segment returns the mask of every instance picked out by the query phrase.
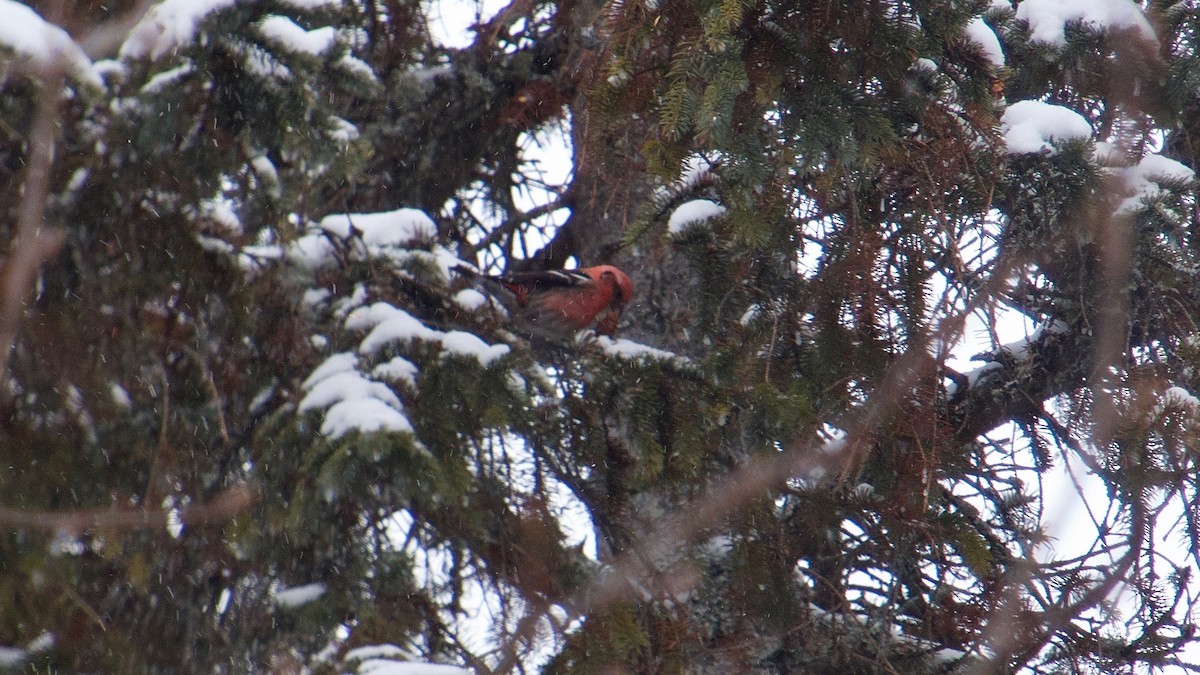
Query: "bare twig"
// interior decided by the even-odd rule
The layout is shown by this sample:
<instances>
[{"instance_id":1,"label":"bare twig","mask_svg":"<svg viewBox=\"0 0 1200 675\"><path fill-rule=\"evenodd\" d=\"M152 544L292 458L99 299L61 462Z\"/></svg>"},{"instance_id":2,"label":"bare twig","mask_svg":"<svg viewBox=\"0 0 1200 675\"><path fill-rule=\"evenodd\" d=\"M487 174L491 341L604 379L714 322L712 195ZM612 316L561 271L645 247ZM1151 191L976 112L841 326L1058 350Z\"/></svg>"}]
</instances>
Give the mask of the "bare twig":
<instances>
[{"instance_id":1,"label":"bare twig","mask_svg":"<svg viewBox=\"0 0 1200 675\"><path fill-rule=\"evenodd\" d=\"M59 512L48 512L0 506L0 524L16 529L35 529L70 533L76 535L91 529L108 528L132 530L162 528L167 526L176 516L183 526L198 526L225 522L250 508L258 499L258 491L246 484L238 484L227 488L205 504L187 506L177 510L136 508L132 509L101 508Z\"/></svg>"},{"instance_id":2,"label":"bare twig","mask_svg":"<svg viewBox=\"0 0 1200 675\"><path fill-rule=\"evenodd\" d=\"M19 328L20 320L40 266L58 252L66 236L61 229L48 229L45 225L45 204L49 189L49 179L54 153L55 135L64 65L61 58L44 74L31 133L15 240L11 251L0 272L0 374L6 372Z\"/></svg>"},{"instance_id":3,"label":"bare twig","mask_svg":"<svg viewBox=\"0 0 1200 675\"><path fill-rule=\"evenodd\" d=\"M131 31L155 2L155 0L139 0L137 4L129 11L108 21L102 23L89 30L78 42L88 57L94 59L111 57L125 40Z\"/></svg>"}]
</instances>

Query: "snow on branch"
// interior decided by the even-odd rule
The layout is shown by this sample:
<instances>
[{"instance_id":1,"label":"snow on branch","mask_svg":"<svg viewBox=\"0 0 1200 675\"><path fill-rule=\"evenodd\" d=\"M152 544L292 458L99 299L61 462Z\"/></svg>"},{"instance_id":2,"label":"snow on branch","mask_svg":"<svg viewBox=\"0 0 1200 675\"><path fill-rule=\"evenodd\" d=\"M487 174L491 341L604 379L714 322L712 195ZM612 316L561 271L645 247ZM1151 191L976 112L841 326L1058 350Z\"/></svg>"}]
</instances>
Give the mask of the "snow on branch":
<instances>
[{"instance_id":1,"label":"snow on branch","mask_svg":"<svg viewBox=\"0 0 1200 675\"><path fill-rule=\"evenodd\" d=\"M391 344L419 342L436 344L441 348L443 357L454 356L473 358L483 367L488 367L510 352L509 346L504 344L490 345L471 333L456 330L440 331L429 327L408 312L383 301L350 310L342 326L349 331L367 331L360 343L357 352L343 352L331 355L300 386L305 393L297 412L325 411L320 433L334 440L352 431L367 432L388 431L412 433L414 429L404 412L404 404L385 380L414 386L420 368L402 356L396 356L364 373L360 357L374 357Z\"/></svg>"},{"instance_id":2,"label":"snow on branch","mask_svg":"<svg viewBox=\"0 0 1200 675\"><path fill-rule=\"evenodd\" d=\"M975 356L973 360L984 361L983 365L964 374L968 388L974 388L983 380L988 373L1008 367L1018 367L1031 361L1034 357L1036 351L1048 337L1066 334L1069 328L1066 323L1058 319L1039 326L1026 338L1002 345L994 353ZM958 394L958 386L948 386L948 392L952 397Z\"/></svg>"},{"instance_id":3,"label":"snow on branch","mask_svg":"<svg viewBox=\"0 0 1200 675\"><path fill-rule=\"evenodd\" d=\"M1180 411L1191 417L1200 411L1200 399L1186 389L1174 384L1163 392L1153 412L1155 418L1169 411Z\"/></svg>"},{"instance_id":4,"label":"snow on branch","mask_svg":"<svg viewBox=\"0 0 1200 675\"><path fill-rule=\"evenodd\" d=\"M281 0L284 4L299 10L311 11L320 10L328 8L336 8L341 6L343 0Z\"/></svg>"},{"instance_id":5,"label":"snow on branch","mask_svg":"<svg viewBox=\"0 0 1200 675\"><path fill-rule=\"evenodd\" d=\"M358 357L352 353L340 353L329 356L305 381L300 388L308 393L297 408L300 413L324 409L321 434L331 439L337 439L352 431L368 432L387 431L413 433L413 428L403 411L404 407L398 396L385 384L371 379L358 371Z\"/></svg>"},{"instance_id":6,"label":"snow on branch","mask_svg":"<svg viewBox=\"0 0 1200 675\"><path fill-rule=\"evenodd\" d=\"M327 52L335 46L337 35L335 28L326 26L308 31L289 18L278 15L270 15L261 20L258 24L258 28L264 36L287 47L292 51L318 56Z\"/></svg>"},{"instance_id":7,"label":"snow on branch","mask_svg":"<svg viewBox=\"0 0 1200 675\"><path fill-rule=\"evenodd\" d=\"M317 582L295 587L279 589L272 593L271 599L277 606L287 609L299 607L310 603L322 597L326 591L325 584Z\"/></svg>"},{"instance_id":8,"label":"snow on branch","mask_svg":"<svg viewBox=\"0 0 1200 675\"><path fill-rule=\"evenodd\" d=\"M1005 67L1006 61L1002 46L995 32L981 17L975 17L965 26L964 35L969 41L977 45L990 64L997 69Z\"/></svg>"},{"instance_id":9,"label":"snow on branch","mask_svg":"<svg viewBox=\"0 0 1200 675\"><path fill-rule=\"evenodd\" d=\"M691 364L689 360L672 352L655 348L623 338L612 338L605 336L598 336L595 341L605 353L615 357L633 361L652 361L669 362L679 367L685 367Z\"/></svg>"},{"instance_id":10,"label":"snow on branch","mask_svg":"<svg viewBox=\"0 0 1200 675\"><path fill-rule=\"evenodd\" d=\"M1148 154L1133 166L1109 169L1110 173L1121 180L1129 196L1121 202L1114 214L1120 216L1134 214L1144 206L1166 195L1165 185L1176 185L1189 183L1196 178L1193 170L1177 161L1157 154Z\"/></svg>"},{"instance_id":11,"label":"snow on branch","mask_svg":"<svg viewBox=\"0 0 1200 675\"><path fill-rule=\"evenodd\" d=\"M47 22L31 8L12 0L0 0L0 52L11 51L18 59L30 61L40 70L46 71L62 68L83 82L99 87L103 86L102 80L90 60L79 45L61 28Z\"/></svg>"},{"instance_id":12,"label":"snow on branch","mask_svg":"<svg viewBox=\"0 0 1200 675\"><path fill-rule=\"evenodd\" d=\"M1130 0L1025 0L1016 7L1016 19L1028 22L1032 40L1060 47L1066 45L1066 27L1075 22L1096 30L1134 30L1150 41L1156 41L1155 32L1138 6Z\"/></svg>"},{"instance_id":13,"label":"snow on branch","mask_svg":"<svg viewBox=\"0 0 1200 675\"><path fill-rule=\"evenodd\" d=\"M668 233L677 234L702 223L725 214L726 208L713 201L705 199L698 199L683 203L673 211L668 221Z\"/></svg>"},{"instance_id":14,"label":"snow on branch","mask_svg":"<svg viewBox=\"0 0 1200 675\"><path fill-rule=\"evenodd\" d=\"M510 352L510 348L505 344L490 345L471 333L454 330L445 332L430 328L406 311L384 302L377 302L372 305L355 309L347 316L345 327L350 330L369 329L369 333L360 343L359 350L362 354L373 355L389 344L416 340L440 344L445 354L476 358L481 366L487 367Z\"/></svg>"},{"instance_id":15,"label":"snow on branch","mask_svg":"<svg viewBox=\"0 0 1200 675\"><path fill-rule=\"evenodd\" d=\"M339 672L349 672L360 675L474 675L472 670L455 666L417 661L415 655L394 645L385 644L360 647L348 651L342 659L342 668Z\"/></svg>"},{"instance_id":16,"label":"snow on branch","mask_svg":"<svg viewBox=\"0 0 1200 675\"><path fill-rule=\"evenodd\" d=\"M1090 138L1093 132L1091 126L1083 116L1068 108L1039 101L1027 100L1011 104L1001 117L1001 129L1010 154L1037 153L1047 151L1051 154L1055 154L1054 141L1066 141Z\"/></svg>"},{"instance_id":17,"label":"snow on branch","mask_svg":"<svg viewBox=\"0 0 1200 675\"><path fill-rule=\"evenodd\" d=\"M375 213L333 214L324 217L310 233L298 239L287 251L288 258L294 263L310 269L316 269L336 264L341 252L353 259L370 258L385 258L400 267L418 257L434 265L441 271L443 278L448 279L452 268L464 262L445 248L436 245L437 227L431 218L420 209L404 208L394 211Z\"/></svg>"},{"instance_id":18,"label":"snow on branch","mask_svg":"<svg viewBox=\"0 0 1200 675\"><path fill-rule=\"evenodd\" d=\"M165 0L151 8L133 28L119 50L120 58L129 60L140 59L156 60L173 54L197 41L200 24L216 13L239 5L239 0ZM313 55L325 54L336 45L337 29L329 25L308 31L285 16L269 15L257 23L257 30L267 39L292 52ZM318 11L336 6L336 0L287 0L283 4L302 12Z\"/></svg>"},{"instance_id":19,"label":"snow on branch","mask_svg":"<svg viewBox=\"0 0 1200 675\"><path fill-rule=\"evenodd\" d=\"M202 21L215 12L232 7L236 4L236 0L166 0L151 8L131 31L118 52L122 59L147 59L155 60L176 51L192 42Z\"/></svg>"}]
</instances>

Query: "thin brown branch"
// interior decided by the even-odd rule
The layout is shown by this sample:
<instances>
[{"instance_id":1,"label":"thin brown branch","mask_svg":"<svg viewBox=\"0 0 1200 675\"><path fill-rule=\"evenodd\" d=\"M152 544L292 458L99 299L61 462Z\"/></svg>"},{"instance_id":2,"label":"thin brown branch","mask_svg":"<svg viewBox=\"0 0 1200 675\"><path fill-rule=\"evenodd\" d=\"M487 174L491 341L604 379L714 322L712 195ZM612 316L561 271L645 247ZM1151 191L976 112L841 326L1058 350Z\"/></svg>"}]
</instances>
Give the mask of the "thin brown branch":
<instances>
[{"instance_id":1,"label":"thin brown branch","mask_svg":"<svg viewBox=\"0 0 1200 675\"><path fill-rule=\"evenodd\" d=\"M13 529L34 529L77 534L97 528L134 530L164 528L177 516L180 524L187 526L200 526L225 522L248 510L259 498L258 492L248 484L238 484L227 488L205 504L187 506L177 510L135 508L129 509L101 508L59 512L38 511L9 507L0 507L0 523Z\"/></svg>"},{"instance_id":2,"label":"thin brown branch","mask_svg":"<svg viewBox=\"0 0 1200 675\"><path fill-rule=\"evenodd\" d=\"M559 209L567 207L567 199L556 199L515 215L493 229L473 247L475 251L481 251L493 245L498 243L506 237L512 235L518 227L535 219L553 212Z\"/></svg>"},{"instance_id":3,"label":"thin brown branch","mask_svg":"<svg viewBox=\"0 0 1200 675\"><path fill-rule=\"evenodd\" d=\"M133 8L121 15L97 25L91 29L77 41L87 56L92 59L107 58L113 56L132 30L155 3L155 0L139 0Z\"/></svg>"},{"instance_id":4,"label":"thin brown branch","mask_svg":"<svg viewBox=\"0 0 1200 675\"><path fill-rule=\"evenodd\" d=\"M45 205L49 189L50 172L53 162L56 129L64 64L56 63L47 69L42 81L30 138L15 238L12 248L0 271L0 374L5 373L14 347L22 316L40 267L61 248L66 234L60 229L47 229L45 225Z\"/></svg>"},{"instance_id":5,"label":"thin brown branch","mask_svg":"<svg viewBox=\"0 0 1200 675\"><path fill-rule=\"evenodd\" d=\"M228 446L231 442L231 438L224 411L224 405L213 374L202 355L196 350L185 347L185 351L201 372L217 416L218 428L222 441Z\"/></svg>"}]
</instances>

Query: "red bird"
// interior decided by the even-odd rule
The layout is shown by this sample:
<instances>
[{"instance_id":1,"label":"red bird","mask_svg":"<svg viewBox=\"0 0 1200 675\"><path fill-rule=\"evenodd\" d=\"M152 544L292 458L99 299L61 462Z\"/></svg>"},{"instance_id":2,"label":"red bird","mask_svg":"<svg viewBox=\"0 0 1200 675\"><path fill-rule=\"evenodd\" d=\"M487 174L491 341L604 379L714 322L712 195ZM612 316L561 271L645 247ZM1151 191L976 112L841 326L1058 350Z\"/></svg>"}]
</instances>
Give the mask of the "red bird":
<instances>
[{"instance_id":1,"label":"red bird","mask_svg":"<svg viewBox=\"0 0 1200 675\"><path fill-rule=\"evenodd\" d=\"M485 280L501 286L513 295L517 312L534 333L560 336L593 327L598 334L611 336L615 333L622 310L632 297L633 287L630 277L619 269L610 265L601 265L579 269L516 273L499 276L483 276Z\"/></svg>"}]
</instances>

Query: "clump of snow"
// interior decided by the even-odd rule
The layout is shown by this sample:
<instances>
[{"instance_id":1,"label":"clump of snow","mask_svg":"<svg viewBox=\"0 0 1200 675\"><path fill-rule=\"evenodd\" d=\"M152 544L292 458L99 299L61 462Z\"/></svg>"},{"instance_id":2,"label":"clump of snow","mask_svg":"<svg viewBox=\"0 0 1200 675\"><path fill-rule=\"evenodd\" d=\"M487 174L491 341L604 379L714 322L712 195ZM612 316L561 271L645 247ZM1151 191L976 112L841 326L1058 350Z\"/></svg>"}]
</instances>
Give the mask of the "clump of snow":
<instances>
[{"instance_id":1,"label":"clump of snow","mask_svg":"<svg viewBox=\"0 0 1200 675\"><path fill-rule=\"evenodd\" d=\"M358 282L354 287L348 297L341 297L334 301L334 315L343 320L350 312L359 307L363 306L368 298L369 293L364 283Z\"/></svg>"},{"instance_id":2,"label":"clump of snow","mask_svg":"<svg viewBox=\"0 0 1200 675\"><path fill-rule=\"evenodd\" d=\"M370 306L353 310L347 318L345 325L347 329L372 328L360 344L359 349L362 354L374 354L385 346L394 342L412 340L438 341L440 332L425 325L406 311L383 302L378 302Z\"/></svg>"},{"instance_id":3,"label":"clump of snow","mask_svg":"<svg viewBox=\"0 0 1200 675\"><path fill-rule=\"evenodd\" d=\"M435 271L445 280L450 278L452 269L465 263L445 247L437 244L437 227L431 218L422 211L404 207L395 211L376 213L333 214L326 217L286 247L272 241L241 247L239 259L242 267L250 273L282 257L299 269L314 271L348 261L377 259L387 263L400 275L428 274L434 278L421 280L437 282ZM345 311L357 306L362 302L353 302ZM352 137L348 126L346 138ZM462 298L470 301L469 293Z\"/></svg>"},{"instance_id":4,"label":"clump of snow","mask_svg":"<svg viewBox=\"0 0 1200 675\"><path fill-rule=\"evenodd\" d=\"M427 86L432 86L437 79L444 77L452 76L455 72L453 68L447 64L438 64L430 66L423 65L417 66L413 66L408 72L419 84Z\"/></svg>"},{"instance_id":5,"label":"clump of snow","mask_svg":"<svg viewBox=\"0 0 1200 675\"><path fill-rule=\"evenodd\" d=\"M337 439L352 431L367 433L386 431L414 433L413 427L405 415L378 399L363 398L343 401L334 405L327 410L320 430L321 434L331 439Z\"/></svg>"},{"instance_id":6,"label":"clump of snow","mask_svg":"<svg viewBox=\"0 0 1200 675\"><path fill-rule=\"evenodd\" d=\"M440 340L445 351L455 354L475 357L485 368L511 351L507 344L489 345L477 336L467 332L454 330L444 333Z\"/></svg>"},{"instance_id":7,"label":"clump of snow","mask_svg":"<svg viewBox=\"0 0 1200 675\"><path fill-rule=\"evenodd\" d=\"M331 139L344 144L349 143L359 137L360 133L357 127L351 123L339 117L333 116L329 120L334 127L326 133Z\"/></svg>"},{"instance_id":8,"label":"clump of snow","mask_svg":"<svg viewBox=\"0 0 1200 675\"><path fill-rule=\"evenodd\" d=\"M504 344L490 345L476 335L462 331L440 331L429 327L406 311L383 302L353 308L344 318L343 327L351 331L367 331L367 335L360 341L357 352L344 352L332 355L314 370L300 387L306 393L298 406L298 413L325 410L321 433L332 438L337 438L353 430L368 432L383 430L410 432L414 430L405 414L403 402L384 381L402 382L414 387L419 367L400 355L374 367L368 375L360 369L360 356L373 356L386 346L398 342L418 341L440 345L442 356L461 356L475 359L485 368L510 352L509 346Z\"/></svg>"},{"instance_id":9,"label":"clump of snow","mask_svg":"<svg viewBox=\"0 0 1200 675\"><path fill-rule=\"evenodd\" d=\"M686 192L699 186L711 172L715 165L713 159L700 154L694 154L687 157L682 164L681 175L676 184L679 189Z\"/></svg>"},{"instance_id":10,"label":"clump of snow","mask_svg":"<svg viewBox=\"0 0 1200 675\"><path fill-rule=\"evenodd\" d=\"M258 28L264 36L281 44L294 51L314 55L321 55L328 51L335 45L337 36L334 28L329 26L319 28L312 30L307 30L297 24L289 18L278 15L270 15L259 21Z\"/></svg>"},{"instance_id":11,"label":"clump of snow","mask_svg":"<svg viewBox=\"0 0 1200 675\"><path fill-rule=\"evenodd\" d=\"M1181 163L1158 154L1148 154L1135 165L1130 167L1116 169L1112 172L1122 180L1127 191L1130 195L1116 208L1115 215L1132 215L1144 204L1163 196L1166 191L1160 186L1160 182L1169 183L1188 183L1195 179L1194 171Z\"/></svg>"},{"instance_id":12,"label":"clump of snow","mask_svg":"<svg viewBox=\"0 0 1200 675\"><path fill-rule=\"evenodd\" d=\"M726 211L725 207L710 200L691 200L682 204L673 211L668 222L668 233L677 234L692 226L723 215Z\"/></svg>"},{"instance_id":13,"label":"clump of snow","mask_svg":"<svg viewBox=\"0 0 1200 675\"><path fill-rule=\"evenodd\" d=\"M333 294L329 289L321 288L309 288L304 291L301 302L304 307L310 308L319 306L329 300Z\"/></svg>"},{"instance_id":14,"label":"clump of snow","mask_svg":"<svg viewBox=\"0 0 1200 675\"><path fill-rule=\"evenodd\" d=\"M342 659L343 667L353 668L353 672L360 675L473 675L472 670L454 666L415 661L415 656L406 650L390 644L359 647L348 651Z\"/></svg>"},{"instance_id":15,"label":"clump of snow","mask_svg":"<svg viewBox=\"0 0 1200 675\"><path fill-rule=\"evenodd\" d=\"M1097 162L1103 165L1108 165L1121 162L1124 156L1119 147L1111 143L1104 141L1096 141L1094 148L1093 156Z\"/></svg>"},{"instance_id":16,"label":"clump of snow","mask_svg":"<svg viewBox=\"0 0 1200 675\"><path fill-rule=\"evenodd\" d=\"M416 365L402 356L396 356L386 362L378 365L371 372L372 376L378 379L383 379L405 383L412 387L416 387L416 377L419 371Z\"/></svg>"},{"instance_id":17,"label":"clump of snow","mask_svg":"<svg viewBox=\"0 0 1200 675\"><path fill-rule=\"evenodd\" d=\"M318 383L336 374L347 372L353 372L358 364L358 356L351 352L342 352L328 357L321 365L317 367L301 385L302 390L309 390Z\"/></svg>"},{"instance_id":18,"label":"clump of snow","mask_svg":"<svg viewBox=\"0 0 1200 675\"><path fill-rule=\"evenodd\" d=\"M219 225L232 234L237 234L243 232L242 222L235 209L235 203L231 200L223 197L204 201L201 206L203 212L215 223Z\"/></svg>"},{"instance_id":19,"label":"clump of snow","mask_svg":"<svg viewBox=\"0 0 1200 675\"><path fill-rule=\"evenodd\" d=\"M335 246L331 238L348 242L353 234L357 235L366 246L368 255L387 255L389 249L401 248L420 242L428 242L436 239L436 226L427 214L417 209L405 208L394 211L379 213L351 214L331 214L321 220L316 231L298 239L289 251L289 257L294 261L310 268L316 268L332 263L335 258Z\"/></svg>"},{"instance_id":20,"label":"clump of snow","mask_svg":"<svg viewBox=\"0 0 1200 675\"><path fill-rule=\"evenodd\" d=\"M193 63L189 62L177 67L156 74L149 79L140 89L140 93L147 95L158 94L163 90L185 79L195 71L195 67Z\"/></svg>"},{"instance_id":21,"label":"clump of snow","mask_svg":"<svg viewBox=\"0 0 1200 675\"><path fill-rule=\"evenodd\" d=\"M90 175L90 170L86 168L79 168L74 171L68 182L66 189L68 193L76 193L80 191L86 183Z\"/></svg>"},{"instance_id":22,"label":"clump of snow","mask_svg":"<svg viewBox=\"0 0 1200 675\"><path fill-rule=\"evenodd\" d=\"M396 211L364 214L334 214L324 217L318 226L323 230L344 238L349 237L351 226L360 233L365 243L371 246L406 245L415 242L432 240L436 238L437 232L436 226L430 217L421 210L412 208L403 208Z\"/></svg>"},{"instance_id":23,"label":"clump of snow","mask_svg":"<svg viewBox=\"0 0 1200 675\"><path fill-rule=\"evenodd\" d=\"M266 244L242 246L238 259L240 267L248 272L252 272L261 268L274 261L281 259L284 254L281 247L273 244Z\"/></svg>"},{"instance_id":24,"label":"clump of snow","mask_svg":"<svg viewBox=\"0 0 1200 675\"><path fill-rule=\"evenodd\" d=\"M859 484L852 489L852 493L857 499L864 500L870 500L875 498L876 494L875 488L871 484L863 482Z\"/></svg>"},{"instance_id":25,"label":"clump of snow","mask_svg":"<svg viewBox=\"0 0 1200 675\"><path fill-rule=\"evenodd\" d=\"M746 326L750 324L763 314L763 308L757 304L751 304L740 318L739 322L742 326Z\"/></svg>"},{"instance_id":26,"label":"clump of snow","mask_svg":"<svg viewBox=\"0 0 1200 675\"><path fill-rule=\"evenodd\" d=\"M1010 154L1036 153L1045 151L1054 152L1053 142L1089 138L1093 130L1085 118L1069 108L1037 101L1027 100L1011 104L1001 118L1001 128Z\"/></svg>"},{"instance_id":27,"label":"clump of snow","mask_svg":"<svg viewBox=\"0 0 1200 675\"><path fill-rule=\"evenodd\" d=\"M364 354L374 354L386 345L396 342L416 340L439 343L446 353L476 358L482 366L487 367L510 351L508 345L489 345L475 335L461 331L442 332L428 327L404 310L383 302L378 302L367 307L361 307L348 314L344 327L351 330L370 328L370 333L360 342L359 351Z\"/></svg>"},{"instance_id":28,"label":"clump of snow","mask_svg":"<svg viewBox=\"0 0 1200 675\"><path fill-rule=\"evenodd\" d=\"M932 652L930 656L933 663L940 665L947 665L957 663L965 660L970 655L966 652L951 648L941 648Z\"/></svg>"},{"instance_id":29,"label":"clump of snow","mask_svg":"<svg viewBox=\"0 0 1200 675\"><path fill-rule=\"evenodd\" d=\"M1000 349L1005 352L1012 355L1018 361L1028 360L1032 354L1032 346L1041 342L1046 335L1062 335L1068 332L1069 326L1064 322L1058 319L1054 319L1037 326L1027 337L1002 345Z\"/></svg>"},{"instance_id":30,"label":"clump of snow","mask_svg":"<svg viewBox=\"0 0 1200 675\"><path fill-rule=\"evenodd\" d=\"M335 439L353 431L371 432L383 430L412 433L413 427L403 412L403 405L399 398L387 385L370 379L357 370L358 357L349 351L329 356L300 386L307 394L298 407L298 412L326 409L321 429L323 435Z\"/></svg>"},{"instance_id":31,"label":"clump of snow","mask_svg":"<svg viewBox=\"0 0 1200 675\"><path fill-rule=\"evenodd\" d=\"M250 164L254 170L257 177L267 188L272 196L279 197L281 193L281 183L278 171L273 162L265 155L258 155L250 160Z\"/></svg>"},{"instance_id":32,"label":"clump of snow","mask_svg":"<svg viewBox=\"0 0 1200 675\"><path fill-rule=\"evenodd\" d=\"M974 17L965 27L964 33L968 40L976 44L994 68L1003 68L1006 64L1004 53L999 40L993 29L985 23L981 17Z\"/></svg>"},{"instance_id":33,"label":"clump of snow","mask_svg":"<svg viewBox=\"0 0 1200 675\"><path fill-rule=\"evenodd\" d=\"M473 675L473 670L453 666L420 662L400 662L388 660L380 660L374 659L361 662L358 666L357 673L361 675Z\"/></svg>"},{"instance_id":34,"label":"clump of snow","mask_svg":"<svg viewBox=\"0 0 1200 675\"><path fill-rule=\"evenodd\" d=\"M734 549L734 542L728 534L721 533L711 537L699 545L699 549L705 554L713 558L722 558L730 554Z\"/></svg>"},{"instance_id":35,"label":"clump of snow","mask_svg":"<svg viewBox=\"0 0 1200 675\"><path fill-rule=\"evenodd\" d=\"M39 654L53 648L56 643L55 635L48 631L43 631L26 645L25 649L8 646L0 646L0 668L18 668L25 664L32 655Z\"/></svg>"},{"instance_id":36,"label":"clump of snow","mask_svg":"<svg viewBox=\"0 0 1200 675\"><path fill-rule=\"evenodd\" d=\"M844 435L832 438L824 443L818 451L828 456L840 455L846 451L848 447L848 441Z\"/></svg>"},{"instance_id":37,"label":"clump of snow","mask_svg":"<svg viewBox=\"0 0 1200 675\"><path fill-rule=\"evenodd\" d=\"M318 10L328 7L340 7L343 0L280 0L285 4L294 8L307 11Z\"/></svg>"},{"instance_id":38,"label":"clump of snow","mask_svg":"<svg viewBox=\"0 0 1200 675\"><path fill-rule=\"evenodd\" d=\"M1041 324L1026 337L1000 346L995 353L986 353L973 356L972 360L985 362L981 366L965 373L967 389L973 389L989 372L1005 369L1006 363L1015 362L1019 364L1031 360L1034 355L1034 347L1042 343L1048 336L1063 335L1069 331L1069 326L1061 320L1055 319ZM947 393L953 396L959 391L955 383L953 386L947 386ZM1002 354L1005 356L1002 360L997 360Z\"/></svg>"},{"instance_id":39,"label":"clump of snow","mask_svg":"<svg viewBox=\"0 0 1200 675\"><path fill-rule=\"evenodd\" d=\"M17 668L23 665L29 657L29 653L25 650L20 648L5 646L0 646L0 667L11 668Z\"/></svg>"},{"instance_id":40,"label":"clump of snow","mask_svg":"<svg viewBox=\"0 0 1200 675\"><path fill-rule=\"evenodd\" d=\"M199 23L213 13L233 6L237 0L165 0L150 9L134 27L120 48L119 54L122 59L138 59L147 58L154 60L174 51L193 42Z\"/></svg>"},{"instance_id":41,"label":"clump of snow","mask_svg":"<svg viewBox=\"0 0 1200 675\"><path fill-rule=\"evenodd\" d=\"M1068 23L1077 22L1099 30L1114 29L1130 29L1138 31L1149 40L1156 40L1154 31L1139 7L1130 0L1025 0L1016 7L1016 18L1028 22L1032 41L1047 43L1060 48L1066 43L1065 28Z\"/></svg>"},{"instance_id":42,"label":"clump of snow","mask_svg":"<svg viewBox=\"0 0 1200 675\"><path fill-rule=\"evenodd\" d=\"M109 384L111 398L114 404L123 409L127 410L132 409L133 405L132 400L126 389L119 383L113 382Z\"/></svg>"},{"instance_id":43,"label":"clump of snow","mask_svg":"<svg viewBox=\"0 0 1200 675\"><path fill-rule=\"evenodd\" d=\"M306 585L278 590L272 594L272 601L277 605L284 608L292 608L304 605L314 601L324 595L327 587L322 583L312 583Z\"/></svg>"},{"instance_id":44,"label":"clump of snow","mask_svg":"<svg viewBox=\"0 0 1200 675\"><path fill-rule=\"evenodd\" d=\"M305 412L316 409L324 409L340 402L368 399L378 400L399 410L403 407L398 397L384 384L370 380L357 371L353 370L339 373L323 379L313 385L299 405L299 412Z\"/></svg>"},{"instance_id":45,"label":"clump of snow","mask_svg":"<svg viewBox=\"0 0 1200 675\"><path fill-rule=\"evenodd\" d=\"M475 311L484 307L490 304L489 298L476 289L467 288L460 291L453 296L452 300L459 306L468 311Z\"/></svg>"},{"instance_id":46,"label":"clump of snow","mask_svg":"<svg viewBox=\"0 0 1200 675\"><path fill-rule=\"evenodd\" d=\"M938 67L937 63L930 59L925 57L922 57L915 59L911 67L914 70L935 73L938 71Z\"/></svg>"},{"instance_id":47,"label":"clump of snow","mask_svg":"<svg viewBox=\"0 0 1200 675\"><path fill-rule=\"evenodd\" d=\"M946 396L952 399L956 397L958 392L958 383L952 379L945 377L945 381L943 386Z\"/></svg>"},{"instance_id":48,"label":"clump of snow","mask_svg":"<svg viewBox=\"0 0 1200 675\"><path fill-rule=\"evenodd\" d=\"M404 662L387 659L369 659L360 662L354 672L358 675L473 675L473 670L453 666L420 662Z\"/></svg>"},{"instance_id":49,"label":"clump of snow","mask_svg":"<svg viewBox=\"0 0 1200 675\"><path fill-rule=\"evenodd\" d=\"M26 650L30 653L37 654L49 650L55 645L56 641L54 634L48 631L44 631L26 645Z\"/></svg>"},{"instance_id":50,"label":"clump of snow","mask_svg":"<svg viewBox=\"0 0 1200 675\"><path fill-rule=\"evenodd\" d=\"M972 389L978 385L985 375L994 370L1000 370L1004 368L1003 362L995 361L987 361L981 366L966 373L968 389Z\"/></svg>"},{"instance_id":51,"label":"clump of snow","mask_svg":"<svg viewBox=\"0 0 1200 675\"><path fill-rule=\"evenodd\" d=\"M389 644L373 645L356 648L347 652L343 658L344 661L351 661L381 658L411 658L411 654L407 651L395 645Z\"/></svg>"},{"instance_id":52,"label":"clump of snow","mask_svg":"<svg viewBox=\"0 0 1200 675\"><path fill-rule=\"evenodd\" d=\"M353 55L347 54L340 59L337 63L340 67L349 72L373 82L377 82L378 78L370 65Z\"/></svg>"},{"instance_id":53,"label":"clump of snow","mask_svg":"<svg viewBox=\"0 0 1200 675\"><path fill-rule=\"evenodd\" d=\"M1200 409L1200 399L1182 387L1176 386L1172 386L1163 393L1161 401L1162 406L1169 406L1194 410Z\"/></svg>"},{"instance_id":54,"label":"clump of snow","mask_svg":"<svg viewBox=\"0 0 1200 675\"><path fill-rule=\"evenodd\" d=\"M102 80L90 60L76 42L61 28L47 22L35 11L26 5L10 0L0 0L0 51L9 50L21 59L26 59L41 69L51 69L66 66L79 80L99 87L103 86Z\"/></svg>"},{"instance_id":55,"label":"clump of snow","mask_svg":"<svg viewBox=\"0 0 1200 675\"><path fill-rule=\"evenodd\" d=\"M615 339L605 336L597 336L596 342L604 352L612 356L628 360L643 361L665 361L674 363L684 367L690 363L687 359L669 351L663 350L622 338Z\"/></svg>"},{"instance_id":56,"label":"clump of snow","mask_svg":"<svg viewBox=\"0 0 1200 675\"><path fill-rule=\"evenodd\" d=\"M129 77L129 65L116 59L101 59L93 63L93 68L99 77L105 80L126 81Z\"/></svg>"}]
</instances>

